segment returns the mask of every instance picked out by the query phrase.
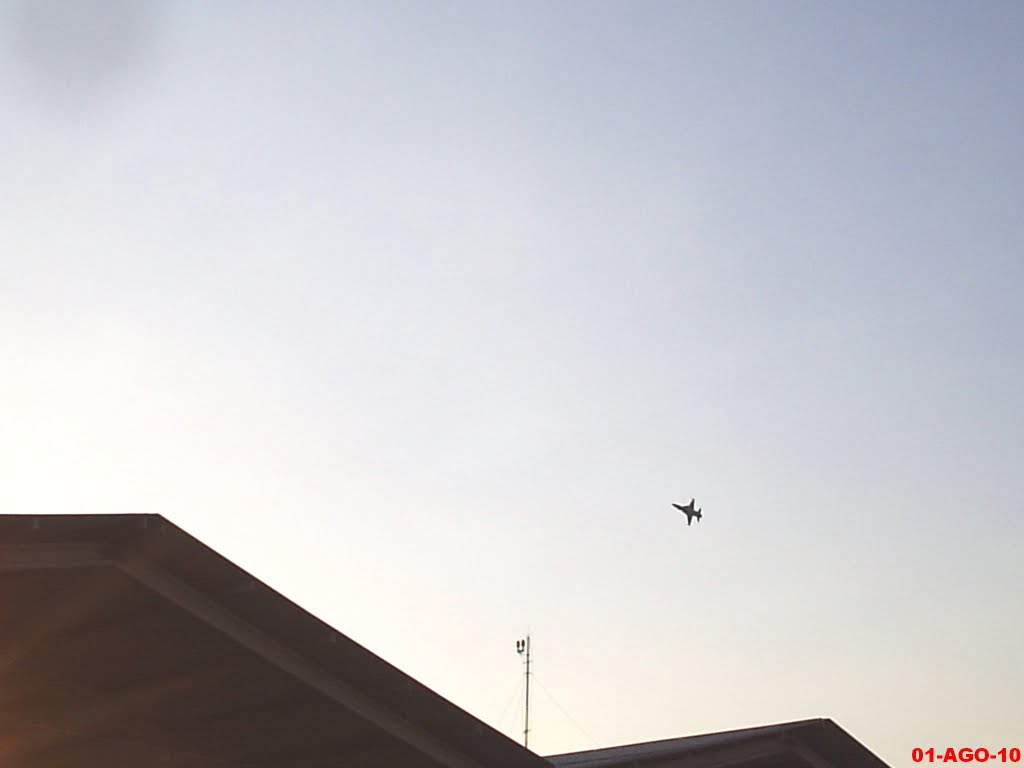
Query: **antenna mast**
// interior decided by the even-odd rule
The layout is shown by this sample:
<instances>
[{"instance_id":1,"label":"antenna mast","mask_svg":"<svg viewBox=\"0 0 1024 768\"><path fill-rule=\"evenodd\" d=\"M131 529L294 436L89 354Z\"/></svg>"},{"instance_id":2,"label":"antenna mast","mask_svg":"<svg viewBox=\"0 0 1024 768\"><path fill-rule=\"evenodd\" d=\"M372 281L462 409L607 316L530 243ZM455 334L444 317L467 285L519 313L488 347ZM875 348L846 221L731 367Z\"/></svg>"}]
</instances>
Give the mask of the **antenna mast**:
<instances>
[{"instance_id":1,"label":"antenna mast","mask_svg":"<svg viewBox=\"0 0 1024 768\"><path fill-rule=\"evenodd\" d=\"M523 736L524 740L524 747L528 749L529 725L530 674L530 666L531 662L530 649L530 635L528 634L525 639L517 640L516 647L517 653L522 656L525 655L525 691L524 724Z\"/></svg>"}]
</instances>

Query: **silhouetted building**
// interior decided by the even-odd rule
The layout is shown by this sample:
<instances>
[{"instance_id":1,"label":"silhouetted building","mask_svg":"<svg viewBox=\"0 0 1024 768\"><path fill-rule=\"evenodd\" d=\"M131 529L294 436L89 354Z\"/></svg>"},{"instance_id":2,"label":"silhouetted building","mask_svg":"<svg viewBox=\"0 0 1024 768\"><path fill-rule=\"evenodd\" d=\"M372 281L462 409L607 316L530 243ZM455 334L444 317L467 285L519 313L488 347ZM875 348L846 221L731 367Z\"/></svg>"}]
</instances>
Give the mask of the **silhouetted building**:
<instances>
[{"instance_id":1,"label":"silhouetted building","mask_svg":"<svg viewBox=\"0 0 1024 768\"><path fill-rule=\"evenodd\" d=\"M860 768L886 768L886 764L828 718L803 721L643 743L550 756L546 758L557 768Z\"/></svg>"},{"instance_id":2,"label":"silhouetted building","mask_svg":"<svg viewBox=\"0 0 1024 768\"><path fill-rule=\"evenodd\" d=\"M624 766L715 768L879 768L885 764L830 721L813 721L556 756L546 761L452 704L293 603L158 515L0 516L0 764L30 768L235 768L331 768L553 768L590 768Z\"/></svg>"}]
</instances>

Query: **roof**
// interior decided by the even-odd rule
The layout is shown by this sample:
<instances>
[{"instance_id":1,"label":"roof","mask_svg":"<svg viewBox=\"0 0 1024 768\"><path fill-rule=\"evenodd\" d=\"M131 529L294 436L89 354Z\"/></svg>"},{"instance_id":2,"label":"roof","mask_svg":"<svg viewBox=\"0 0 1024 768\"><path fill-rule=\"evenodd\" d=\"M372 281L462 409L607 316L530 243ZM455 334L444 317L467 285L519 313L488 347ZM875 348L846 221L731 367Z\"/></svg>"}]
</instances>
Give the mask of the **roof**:
<instances>
[{"instance_id":1,"label":"roof","mask_svg":"<svg viewBox=\"0 0 1024 768\"><path fill-rule=\"evenodd\" d=\"M292 768L404 766L430 768L551 768L544 760L473 717L320 620L159 515L0 515L0 763L32 768L87 768L123 764L202 767L287 765Z\"/></svg>"},{"instance_id":2,"label":"roof","mask_svg":"<svg viewBox=\"0 0 1024 768\"><path fill-rule=\"evenodd\" d=\"M650 742L550 756L548 760L558 768L617 768L621 766L656 768L684 765L688 768L889 768L886 764L830 719L812 719L802 721Z\"/></svg>"}]
</instances>

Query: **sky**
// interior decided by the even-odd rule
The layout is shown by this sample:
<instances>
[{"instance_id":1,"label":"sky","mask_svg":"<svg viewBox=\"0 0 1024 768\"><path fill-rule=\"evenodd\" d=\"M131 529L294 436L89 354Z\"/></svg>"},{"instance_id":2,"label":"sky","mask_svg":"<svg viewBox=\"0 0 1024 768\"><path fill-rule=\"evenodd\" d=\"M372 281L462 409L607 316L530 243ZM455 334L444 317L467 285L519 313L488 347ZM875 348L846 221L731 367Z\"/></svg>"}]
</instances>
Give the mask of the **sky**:
<instances>
[{"instance_id":1,"label":"sky","mask_svg":"<svg viewBox=\"0 0 1024 768\"><path fill-rule=\"evenodd\" d=\"M531 748L545 754L827 716L892 765L907 765L912 748L1024 746L1024 537L1024 218L1024 5L1016 2L734 2L566 1L310 3L3 0L0 20L0 510L21 513L160 513L350 637L512 738L522 738L523 670L514 641L532 637ZM691 526L670 505L694 497L705 516Z\"/></svg>"}]
</instances>

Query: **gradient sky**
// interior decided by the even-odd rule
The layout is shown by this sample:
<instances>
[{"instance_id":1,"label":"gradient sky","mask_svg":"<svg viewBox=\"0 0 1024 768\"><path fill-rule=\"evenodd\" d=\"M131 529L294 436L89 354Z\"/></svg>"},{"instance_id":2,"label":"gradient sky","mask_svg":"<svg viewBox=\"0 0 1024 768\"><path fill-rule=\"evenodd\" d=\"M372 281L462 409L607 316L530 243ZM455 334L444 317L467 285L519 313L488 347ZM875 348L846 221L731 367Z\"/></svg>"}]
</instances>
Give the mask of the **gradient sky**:
<instances>
[{"instance_id":1,"label":"gradient sky","mask_svg":"<svg viewBox=\"0 0 1024 768\"><path fill-rule=\"evenodd\" d=\"M350 636L490 724L519 739L523 675L514 640L532 632L536 676L531 745L542 754L815 717L830 717L893 765L908 764L912 747L1024 746L1024 507L1024 217L1024 4L1017 2L315 2L7 1L0 12L0 509L22 513L159 512ZM692 527L669 505L694 496L706 517Z\"/></svg>"}]
</instances>

